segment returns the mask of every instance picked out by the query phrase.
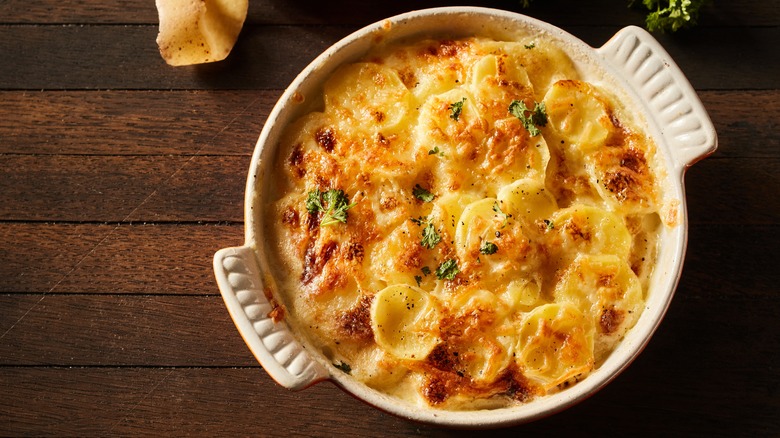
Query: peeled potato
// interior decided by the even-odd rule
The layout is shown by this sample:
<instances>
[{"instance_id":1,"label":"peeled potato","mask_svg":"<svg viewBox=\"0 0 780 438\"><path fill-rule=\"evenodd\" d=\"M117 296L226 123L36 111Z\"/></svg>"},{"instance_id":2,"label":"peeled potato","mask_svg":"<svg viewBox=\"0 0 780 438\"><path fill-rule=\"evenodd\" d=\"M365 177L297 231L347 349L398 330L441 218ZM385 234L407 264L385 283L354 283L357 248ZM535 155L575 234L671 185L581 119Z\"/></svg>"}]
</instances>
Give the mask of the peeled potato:
<instances>
[{"instance_id":1,"label":"peeled potato","mask_svg":"<svg viewBox=\"0 0 780 438\"><path fill-rule=\"evenodd\" d=\"M220 61L227 57L236 41L245 20L248 8L248 0L155 0L159 18L159 32L157 40L161 55L169 65L178 66Z\"/></svg>"}]
</instances>

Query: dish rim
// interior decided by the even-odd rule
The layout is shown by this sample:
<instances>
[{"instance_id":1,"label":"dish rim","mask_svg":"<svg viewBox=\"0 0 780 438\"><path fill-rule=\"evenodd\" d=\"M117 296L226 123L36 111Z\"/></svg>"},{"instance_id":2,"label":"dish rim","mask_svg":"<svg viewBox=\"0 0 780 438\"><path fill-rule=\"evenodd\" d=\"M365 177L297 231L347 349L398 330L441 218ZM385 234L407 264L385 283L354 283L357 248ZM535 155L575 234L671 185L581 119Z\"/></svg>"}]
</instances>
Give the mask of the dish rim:
<instances>
[{"instance_id":1,"label":"dish rim","mask_svg":"<svg viewBox=\"0 0 780 438\"><path fill-rule=\"evenodd\" d=\"M683 176L688 166L715 150L716 142L693 157L676 155L664 139L663 130L652 120L646 120L648 131L665 155L662 160L668 173L665 179L675 198L679 200L679 224L664 237L666 247L673 245L673 256L665 267L663 289L653 288L655 301L646 308L636 325L606 361L577 384L556 393L543 396L521 405L489 410L463 411L447 411L430 407L411 405L372 389L336 369L319 352L314 352L315 357L327 371L327 378L352 395L381 410L411 420L454 427L475 428L507 426L531 421L563 410L592 395L616 378L644 349L663 318L671 302L680 278L686 248L688 227ZM632 101L630 107L639 106L640 97L620 71L606 61L600 51L627 28L636 33L638 28L626 27L600 48L595 48L557 27L537 19L513 12L481 7L445 7L414 11L381 20L354 32L333 45L312 61L292 82L281 96L266 120L252 155L245 193L245 246L253 249L261 274L270 272L259 232L264 226L262 216L254 208L261 204L267 184L262 184L275 158L276 142L283 128L301 114L300 96L310 94L339 64L360 58L375 42L377 38L384 39L396 28L420 21L457 17L481 21L473 26L487 26L487 22L496 21L502 25L539 30L567 44L566 51L572 50L597 63L597 67L611 74L610 80L623 83L621 91L630 94ZM310 347L306 338L297 340ZM288 327L300 337L301 333L293 327ZM309 383L313 384L323 379L318 377ZM704 111L705 122L712 124ZM682 75L684 85L690 86ZM468 30L463 35L475 33ZM657 271L653 277L662 275ZM247 335L240 330L247 341Z\"/></svg>"}]
</instances>

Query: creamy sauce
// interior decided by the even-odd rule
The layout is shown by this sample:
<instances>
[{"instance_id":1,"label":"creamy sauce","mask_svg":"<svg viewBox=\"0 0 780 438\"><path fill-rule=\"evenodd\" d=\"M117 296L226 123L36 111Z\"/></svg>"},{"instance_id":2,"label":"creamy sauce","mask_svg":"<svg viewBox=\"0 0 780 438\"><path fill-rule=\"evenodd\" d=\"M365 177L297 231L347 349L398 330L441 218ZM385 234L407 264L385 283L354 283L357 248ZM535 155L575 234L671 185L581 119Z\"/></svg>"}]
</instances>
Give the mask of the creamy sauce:
<instances>
[{"instance_id":1,"label":"creamy sauce","mask_svg":"<svg viewBox=\"0 0 780 438\"><path fill-rule=\"evenodd\" d=\"M264 214L284 312L280 311L337 367L367 385L410 402L447 409L483 409L518 404L578 382L599 366L637 321L643 310L662 225L655 146L612 94L583 79L566 54L549 41L531 38L514 43L475 38L458 40L428 40L379 48L359 62L339 68L325 83L320 107L287 127L280 143L274 200Z\"/></svg>"}]
</instances>

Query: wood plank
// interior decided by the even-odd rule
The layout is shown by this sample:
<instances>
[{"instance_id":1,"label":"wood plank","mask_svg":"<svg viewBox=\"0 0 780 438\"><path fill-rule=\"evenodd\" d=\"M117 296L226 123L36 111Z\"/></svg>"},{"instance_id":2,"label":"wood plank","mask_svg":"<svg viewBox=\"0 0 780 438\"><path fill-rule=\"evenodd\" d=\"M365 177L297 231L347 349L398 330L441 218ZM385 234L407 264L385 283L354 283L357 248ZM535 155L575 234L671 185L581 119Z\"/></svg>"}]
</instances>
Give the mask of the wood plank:
<instances>
[{"instance_id":1,"label":"wood plank","mask_svg":"<svg viewBox=\"0 0 780 438\"><path fill-rule=\"evenodd\" d=\"M0 358L0 373L3 366L83 366L214 367L257 366L257 363L235 328L220 296L163 296L100 294L52 294L4 294L0 295ZM739 365L740 356L760 355L766 357L780 355L774 348L780 340L780 333L773 329L780 306L780 301L766 280L778 280L778 274L764 274L764 278L739 286L739 280L746 280L745 273L717 289L713 280L708 281L694 259L687 266L667 316L652 343L676 357L685 354L684 350L693 344L698 351L710 356L722 355L722 367L750 367L750 363ZM751 316L726 322L721 310L724 306ZM721 270L724 274L724 278L734 273ZM651 353L653 360L664 360ZM714 290L728 291L713 295Z\"/></svg>"},{"instance_id":2,"label":"wood plank","mask_svg":"<svg viewBox=\"0 0 780 438\"><path fill-rule=\"evenodd\" d=\"M0 365L73 366L128 366L132 365L165 366L259 366L236 329L220 296L179 296L48 294L0 295L0 340ZM212 279L213 292L218 291Z\"/></svg>"},{"instance_id":3,"label":"wood plank","mask_svg":"<svg viewBox=\"0 0 780 438\"><path fill-rule=\"evenodd\" d=\"M24 154L147 155L250 155L264 123L282 90L201 91L65 91L53 93L34 91L0 91L0 99L7 110L0 122L0 153ZM780 90L749 91L703 91L699 94L715 125L720 141L716 157L780 158L780 138L776 135L780 118Z\"/></svg>"},{"instance_id":4,"label":"wood plank","mask_svg":"<svg viewBox=\"0 0 780 438\"><path fill-rule=\"evenodd\" d=\"M0 223L0 291L19 293L90 293L139 294L218 294L211 263L214 253L221 248L243 245L243 225L152 225L50 224Z\"/></svg>"},{"instance_id":5,"label":"wood plank","mask_svg":"<svg viewBox=\"0 0 780 438\"><path fill-rule=\"evenodd\" d=\"M698 94L708 112L717 132L719 141L718 149L712 158L740 157L759 158L778 158L780 154L780 138L777 134L780 120L780 90L770 91L743 91L737 92L703 91Z\"/></svg>"},{"instance_id":6,"label":"wood plank","mask_svg":"<svg viewBox=\"0 0 780 438\"><path fill-rule=\"evenodd\" d=\"M715 159L717 155L694 164L685 174L685 187L690 224L733 224L739 226L750 224L780 224L780 198L777 191L780 186L780 159Z\"/></svg>"},{"instance_id":7,"label":"wood plank","mask_svg":"<svg viewBox=\"0 0 780 438\"><path fill-rule=\"evenodd\" d=\"M0 386L9 389L0 395L0 406L4 419L0 424L0 435L108 436L159 436L163 435L236 436L256 435L281 437L296 436L330 436L337 430L340 436L375 436L380 429L390 436L402 437L422 427L387 415L368 407L329 384L321 384L299 393L289 392L279 387L258 368L196 369L136 368L125 369L105 368L38 368L34 369L2 368L0 372Z\"/></svg>"},{"instance_id":8,"label":"wood plank","mask_svg":"<svg viewBox=\"0 0 780 438\"><path fill-rule=\"evenodd\" d=\"M183 294L212 295L218 293L213 277L211 262L214 253L221 248L243 245L243 225L118 225L0 223L0 293L79 293L144 294ZM687 257L680 288L695 296L709 296L714 289L727 296L768 297L780 282L780 271L765 268L780 259L780 229L775 225L717 225L696 223L690 226ZM757 242L752 247L743 242Z\"/></svg>"},{"instance_id":9,"label":"wood plank","mask_svg":"<svg viewBox=\"0 0 780 438\"><path fill-rule=\"evenodd\" d=\"M419 2L408 0L374 3L357 0L345 0L327 3L302 1L284 2L269 0L254 0L249 3L249 9L246 22L250 24L337 24L364 25L397 14L421 8ZM0 23L45 23L56 24L67 23L90 24L108 23L123 24L157 24L158 16L153 3L142 0L124 1L120 4L103 2L96 0L81 0L69 2L69 8L59 8L56 0L43 0L30 3L23 0L6 0L0 4ZM517 0L490 1L458 0L436 0L426 2L424 7L469 5L498 8L523 13L553 23L592 25L608 23L642 24L645 16L641 9L624 7L613 0L594 0L586 3L578 0L534 1L531 8L523 9ZM743 0L739 2L714 2L703 10L699 26L771 26L780 24L780 12L772 3L761 0Z\"/></svg>"},{"instance_id":10,"label":"wood plank","mask_svg":"<svg viewBox=\"0 0 780 438\"><path fill-rule=\"evenodd\" d=\"M300 27L284 26L246 26L230 58L224 62L195 66L172 68L165 65L159 55L155 42L157 27L152 25L122 26L115 25L55 26L2 25L0 29L0 56L15 62L0 64L0 89L202 89L283 89L315 57L331 44L352 31L355 27L333 26ZM740 38L718 28L699 28L697 32L678 35L658 35L658 39L667 49L697 90L780 89L780 77L774 73L780 69L780 57L776 48L780 41L780 27L748 27L739 29ZM618 30L620 26L563 26L569 31L591 45L600 46ZM745 49L745 41L751 41L750 51Z\"/></svg>"},{"instance_id":11,"label":"wood plank","mask_svg":"<svg viewBox=\"0 0 780 438\"><path fill-rule=\"evenodd\" d=\"M245 435L248 428L265 436L321 436L337 431L340 436L404 436L410 433L452 437L451 433L393 418L367 407L328 384L321 384L295 394L280 388L257 367L244 368L96 367L4 367L0 367L0 406L5 418L0 424L0 434L64 435L187 434ZM719 302L705 298L690 301L676 300L660 329L640 357L610 385L595 396L558 415L505 432L600 435L607 423L610 430L640 430L650 435L663 435L670 421L681 435L731 436L764 435L778 428L776 413L780 403L774 392L780 380L773 367L757 367L745 357L761 357L771 364L780 359L777 349L778 333L770 325L777 310L778 300L758 306L750 300ZM750 314L750 318L725 317L721 309L726 304L731 310L728 315Z\"/></svg>"},{"instance_id":12,"label":"wood plank","mask_svg":"<svg viewBox=\"0 0 780 438\"><path fill-rule=\"evenodd\" d=\"M30 154L175 155L206 154L251 155L265 119L282 91L223 91L203 90L199 91L82 91L71 92L11 91L0 92L0 100L5 108L4 116L0 121L0 153Z\"/></svg>"},{"instance_id":13,"label":"wood plank","mask_svg":"<svg viewBox=\"0 0 780 438\"><path fill-rule=\"evenodd\" d=\"M754 299L758 302L765 299L778 299L777 286L780 282L780 272L776 269L768 268L780 264L780 227L776 223L765 226L692 224L689 229L688 246L681 279L677 289L678 297L700 300L727 298L731 300L740 299Z\"/></svg>"},{"instance_id":14,"label":"wood plank","mask_svg":"<svg viewBox=\"0 0 780 438\"><path fill-rule=\"evenodd\" d=\"M27 221L52 221L165 222L224 221L239 222L243 220L243 200L250 156L120 156L0 155L0 220ZM780 158L718 158L717 154L696 164L686 173L686 187L691 223L744 224L771 224L780 221L780 201L776 195L780 182Z\"/></svg>"},{"instance_id":15,"label":"wood plank","mask_svg":"<svg viewBox=\"0 0 780 438\"><path fill-rule=\"evenodd\" d=\"M122 156L0 155L0 220L99 221L117 222L122 221L243 221L243 197L250 156Z\"/></svg>"},{"instance_id":16,"label":"wood plank","mask_svg":"<svg viewBox=\"0 0 780 438\"><path fill-rule=\"evenodd\" d=\"M281 26L250 26L245 28L230 57L224 62L174 68L166 65L160 56L156 44L157 26L31 26L19 25L15 26L0 26L0 55L15 62L0 64L0 89L21 89L30 90L53 89L284 89L313 58L353 29L333 26L312 28Z\"/></svg>"},{"instance_id":17,"label":"wood plank","mask_svg":"<svg viewBox=\"0 0 780 438\"><path fill-rule=\"evenodd\" d=\"M171 248L169 258L178 262L173 268L157 265L159 247L172 242L165 240L163 231L149 236L147 225L143 227L145 241L134 241L138 254L111 259L100 256L107 251L95 251L72 273L46 293L6 293L0 297L0 365L95 366L252 366L254 362L229 319L210 271L212 250L188 246L200 256L189 256L187 250ZM780 333L773 329L780 302L775 292L780 279L780 271L765 268L780 260L780 229L776 227L747 227L740 229L721 226L691 228L687 259L674 301L659 336L661 344L685 351L688 341L697 343L697 349L735 359L748 350L764 358L777 343ZM751 315L724 322L723 307L730 308L729 314ZM179 227L195 240L200 237L195 227ZM154 289L179 296L137 294ZM746 248L744 241L762 241L762 247ZM24 252L18 256L32 266L37 262ZM82 287L85 293L69 292ZM62 259L58 254L52 254L52 260ZM36 282L26 282L26 287L34 286Z\"/></svg>"}]
</instances>

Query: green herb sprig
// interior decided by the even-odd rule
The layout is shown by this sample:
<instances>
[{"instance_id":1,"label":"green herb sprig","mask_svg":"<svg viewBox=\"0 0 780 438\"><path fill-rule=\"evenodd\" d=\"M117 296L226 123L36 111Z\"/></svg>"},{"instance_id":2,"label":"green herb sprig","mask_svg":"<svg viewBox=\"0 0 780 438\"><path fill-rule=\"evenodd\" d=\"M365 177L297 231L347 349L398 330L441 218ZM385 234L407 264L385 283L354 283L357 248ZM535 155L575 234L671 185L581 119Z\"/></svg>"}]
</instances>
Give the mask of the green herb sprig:
<instances>
[{"instance_id":1,"label":"green herb sprig","mask_svg":"<svg viewBox=\"0 0 780 438\"><path fill-rule=\"evenodd\" d=\"M434 226L431 222L428 222L422 232L421 245L428 249L433 249L437 244L441 242L441 237L436 230Z\"/></svg>"},{"instance_id":2,"label":"green herb sprig","mask_svg":"<svg viewBox=\"0 0 780 438\"><path fill-rule=\"evenodd\" d=\"M484 255L490 255L496 253L498 249L498 246L494 243L487 241L483 241L480 247L480 253Z\"/></svg>"},{"instance_id":3,"label":"green herb sprig","mask_svg":"<svg viewBox=\"0 0 780 438\"><path fill-rule=\"evenodd\" d=\"M329 226L338 223L347 223L347 211L357 203L350 204L348 198L342 190L330 189L324 192L316 189L309 192L307 197L306 204L307 211L311 214L323 213L320 223L321 227Z\"/></svg>"},{"instance_id":4,"label":"green herb sprig","mask_svg":"<svg viewBox=\"0 0 780 438\"><path fill-rule=\"evenodd\" d=\"M437 244L441 242L442 238L438 233L435 227L430 219L426 217L421 217L417 218L412 218L411 221L416 224L424 227L422 233L421 245L428 249L433 249Z\"/></svg>"},{"instance_id":5,"label":"green herb sprig","mask_svg":"<svg viewBox=\"0 0 780 438\"><path fill-rule=\"evenodd\" d=\"M510 104L508 110L510 114L518 118L531 136L537 136L541 134L539 127L544 127L547 123L547 119L546 108L544 102L535 102L535 105L533 109L529 109L523 100L513 100Z\"/></svg>"},{"instance_id":6,"label":"green herb sprig","mask_svg":"<svg viewBox=\"0 0 780 438\"><path fill-rule=\"evenodd\" d=\"M436 196L432 193L417 183L413 189L413 196L423 202L432 202Z\"/></svg>"},{"instance_id":7,"label":"green herb sprig","mask_svg":"<svg viewBox=\"0 0 780 438\"><path fill-rule=\"evenodd\" d=\"M693 27L697 24L700 13L703 8L712 2L711 0L628 0L628 7L636 7L637 4L641 4L648 13L645 19L645 25L648 30L652 32L675 32L681 29ZM518 0L523 8L530 8L532 0Z\"/></svg>"},{"instance_id":8,"label":"green herb sprig","mask_svg":"<svg viewBox=\"0 0 780 438\"><path fill-rule=\"evenodd\" d=\"M449 105L449 109L451 112L450 116L453 120L458 121L462 111L466 98L464 97L461 101L455 102Z\"/></svg>"},{"instance_id":9,"label":"green herb sprig","mask_svg":"<svg viewBox=\"0 0 780 438\"><path fill-rule=\"evenodd\" d=\"M454 259L449 259L439 265L435 271L435 275L436 275L438 279L454 280L455 277L460 271L457 265L457 261Z\"/></svg>"}]
</instances>

